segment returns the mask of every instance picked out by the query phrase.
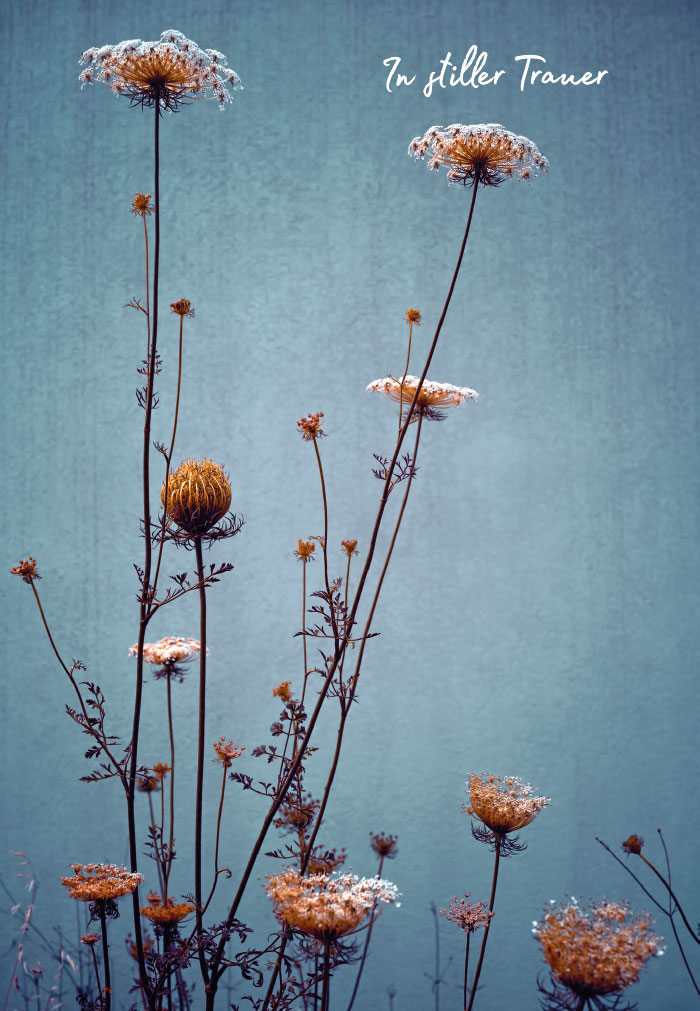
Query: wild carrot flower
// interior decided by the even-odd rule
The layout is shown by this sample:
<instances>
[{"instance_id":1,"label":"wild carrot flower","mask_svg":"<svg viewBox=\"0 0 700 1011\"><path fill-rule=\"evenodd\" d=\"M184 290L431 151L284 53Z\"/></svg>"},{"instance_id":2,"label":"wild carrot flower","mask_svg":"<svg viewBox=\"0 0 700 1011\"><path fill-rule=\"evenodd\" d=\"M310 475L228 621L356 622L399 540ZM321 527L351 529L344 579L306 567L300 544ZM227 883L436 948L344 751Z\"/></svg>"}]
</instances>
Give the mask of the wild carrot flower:
<instances>
[{"instance_id":1,"label":"wild carrot flower","mask_svg":"<svg viewBox=\"0 0 700 1011\"><path fill-rule=\"evenodd\" d=\"M600 901L582 909L573 898L570 903L545 907L542 923L534 924L533 933L542 946L544 956L556 980L579 997L597 997L613 994L638 981L640 973L651 956L663 954L659 946L661 939L651 932L649 914L632 916L628 904Z\"/></svg>"},{"instance_id":2,"label":"wild carrot flower","mask_svg":"<svg viewBox=\"0 0 700 1011\"><path fill-rule=\"evenodd\" d=\"M167 513L186 533L193 537L201 536L213 527L226 513L231 503L231 487L222 467L206 459L199 461L187 458L175 472L169 475L167 486ZM161 493L161 503L166 504L166 489L164 484Z\"/></svg>"},{"instance_id":3,"label":"wild carrot flower","mask_svg":"<svg viewBox=\"0 0 700 1011\"><path fill-rule=\"evenodd\" d=\"M454 895L448 910L442 909L440 915L445 915L447 919L457 923L460 928L467 932L471 933L482 927L486 926L495 913L488 911L488 904L484 901L480 901L474 904L466 901L469 897L469 893L465 893L464 899L459 900Z\"/></svg>"},{"instance_id":4,"label":"wild carrot flower","mask_svg":"<svg viewBox=\"0 0 700 1011\"><path fill-rule=\"evenodd\" d=\"M297 558L305 563L311 561L315 550L315 544L311 541L303 541L299 538L297 550L294 553Z\"/></svg>"},{"instance_id":5,"label":"wild carrot flower","mask_svg":"<svg viewBox=\"0 0 700 1011\"><path fill-rule=\"evenodd\" d=\"M306 417L300 419L297 423L298 430L305 441L312 441L325 435L321 427L321 419L324 417L323 412L319 412L315 414L308 413Z\"/></svg>"},{"instance_id":6,"label":"wild carrot flower","mask_svg":"<svg viewBox=\"0 0 700 1011\"><path fill-rule=\"evenodd\" d=\"M203 50L179 31L169 30L161 34L160 41L127 40L118 44L90 48L83 53L79 63L87 65L78 77L82 86L99 81L107 84L116 98L123 93L135 104L175 111L185 99L209 97L208 93L218 101L221 109L232 100L230 92L241 89L240 79L236 73L227 67L226 56L215 50Z\"/></svg>"},{"instance_id":7,"label":"wild carrot flower","mask_svg":"<svg viewBox=\"0 0 700 1011\"><path fill-rule=\"evenodd\" d=\"M92 946L98 943L101 939L101 934L93 932L88 932L80 937L81 944Z\"/></svg>"},{"instance_id":8,"label":"wild carrot flower","mask_svg":"<svg viewBox=\"0 0 700 1011\"><path fill-rule=\"evenodd\" d=\"M61 877L61 882L68 890L70 896L77 900L84 901L109 900L133 893L143 879L142 874L129 872L125 868L109 864L93 864L69 864L75 872L75 877Z\"/></svg>"},{"instance_id":9,"label":"wild carrot flower","mask_svg":"<svg viewBox=\"0 0 700 1011\"><path fill-rule=\"evenodd\" d=\"M191 903L176 904L170 897L164 903L158 893L150 892L147 897L149 905L141 908L141 914L155 924L161 926L173 926L191 914L195 909L195 905Z\"/></svg>"},{"instance_id":10,"label":"wild carrot flower","mask_svg":"<svg viewBox=\"0 0 700 1011\"><path fill-rule=\"evenodd\" d=\"M162 666L169 664L178 664L190 662L198 656L201 648L201 643L197 639L167 636L155 643L145 643L143 649L143 657L145 662L153 665ZM129 649L129 655L137 656L138 652L138 645L134 644Z\"/></svg>"},{"instance_id":11,"label":"wild carrot flower","mask_svg":"<svg viewBox=\"0 0 700 1011\"><path fill-rule=\"evenodd\" d=\"M171 771L171 767L166 764L168 763L157 763L152 767L152 771L155 777L160 781L164 780L165 776Z\"/></svg>"},{"instance_id":12,"label":"wild carrot flower","mask_svg":"<svg viewBox=\"0 0 700 1011\"><path fill-rule=\"evenodd\" d=\"M307 863L307 874L312 875L316 874L323 875L328 875L344 864L346 860L346 850L343 848L336 850L323 850L318 847L315 847Z\"/></svg>"},{"instance_id":13,"label":"wild carrot flower","mask_svg":"<svg viewBox=\"0 0 700 1011\"><path fill-rule=\"evenodd\" d=\"M404 317L402 318L408 323L417 326L421 325L421 319L422 319L420 310L413 308L408 308Z\"/></svg>"},{"instance_id":14,"label":"wild carrot flower","mask_svg":"<svg viewBox=\"0 0 700 1011\"><path fill-rule=\"evenodd\" d=\"M150 216L153 210L153 206L151 203L151 194L144 194L137 192L134 199L132 201L132 213L136 215L139 214L143 217Z\"/></svg>"},{"instance_id":15,"label":"wild carrot flower","mask_svg":"<svg viewBox=\"0 0 700 1011\"><path fill-rule=\"evenodd\" d=\"M370 838L372 849L381 857L387 859L394 859L398 852L397 845L398 837L393 835L387 835L383 833L375 834L370 833Z\"/></svg>"},{"instance_id":16,"label":"wild carrot flower","mask_svg":"<svg viewBox=\"0 0 700 1011\"><path fill-rule=\"evenodd\" d=\"M473 185L476 180L483 185L495 186L512 176L529 179L549 169L549 164L530 140L506 130L499 124L485 124L471 125L453 124L447 127L433 126L421 137L414 138L407 152L416 158L425 159L426 153L430 155L428 167L436 171L442 164L449 166L447 177L449 182Z\"/></svg>"},{"instance_id":17,"label":"wild carrot flower","mask_svg":"<svg viewBox=\"0 0 700 1011\"><path fill-rule=\"evenodd\" d=\"M194 317L195 313L191 306L190 300L182 298L170 304L171 312L182 317Z\"/></svg>"},{"instance_id":18,"label":"wild carrot flower","mask_svg":"<svg viewBox=\"0 0 700 1011\"><path fill-rule=\"evenodd\" d=\"M412 420L421 416L438 420L443 417L442 411L460 404L466 400L478 400L478 393L470 388L461 388L451 384L434 382L425 380L421 386ZM408 407L411 403L419 383L419 378L407 374L401 381L392 377L375 380L367 386L366 393L379 392L393 400Z\"/></svg>"},{"instance_id":19,"label":"wild carrot flower","mask_svg":"<svg viewBox=\"0 0 700 1011\"><path fill-rule=\"evenodd\" d=\"M550 798L533 796L533 788L515 777L500 777L492 775L481 776L471 773L468 780L469 804L464 807L466 813L477 819L493 833L500 836L516 832L530 824L541 810L550 803Z\"/></svg>"},{"instance_id":20,"label":"wild carrot flower","mask_svg":"<svg viewBox=\"0 0 700 1011\"><path fill-rule=\"evenodd\" d=\"M357 546L357 539L353 540L345 540L341 542L341 551L342 549L349 558L360 553L356 550Z\"/></svg>"},{"instance_id":21,"label":"wild carrot flower","mask_svg":"<svg viewBox=\"0 0 700 1011\"><path fill-rule=\"evenodd\" d=\"M37 564L36 560L31 556L26 560L22 560L15 566L10 569L10 573L21 577L26 583L31 584L33 580L41 579L36 568Z\"/></svg>"},{"instance_id":22,"label":"wild carrot flower","mask_svg":"<svg viewBox=\"0 0 700 1011\"><path fill-rule=\"evenodd\" d=\"M343 874L335 877L319 874L302 877L297 871L290 869L280 875L268 876L266 890L275 907L275 915L280 923L327 942L352 933L358 929L363 922L372 916L379 903L396 903L399 894L394 884L379 878L359 878L353 874Z\"/></svg>"},{"instance_id":23,"label":"wild carrot flower","mask_svg":"<svg viewBox=\"0 0 700 1011\"><path fill-rule=\"evenodd\" d=\"M157 791L160 787L160 781L156 776L147 775L138 779L137 784L137 789L141 792L148 793Z\"/></svg>"},{"instance_id":24,"label":"wild carrot flower","mask_svg":"<svg viewBox=\"0 0 700 1011\"><path fill-rule=\"evenodd\" d=\"M245 749L243 746L236 746L230 739L227 743L225 737L222 736L213 746L217 756L215 762L222 764L225 769L230 768L234 759L240 756Z\"/></svg>"},{"instance_id":25,"label":"wild carrot flower","mask_svg":"<svg viewBox=\"0 0 700 1011\"><path fill-rule=\"evenodd\" d=\"M291 698L291 693L290 689L291 681L287 680L282 682L278 686L273 689L273 696L281 699L285 703L289 702Z\"/></svg>"},{"instance_id":26,"label":"wild carrot flower","mask_svg":"<svg viewBox=\"0 0 700 1011\"><path fill-rule=\"evenodd\" d=\"M622 844L623 849L629 854L635 854L640 855L644 844L644 841L642 837L633 834L626 840Z\"/></svg>"}]
</instances>

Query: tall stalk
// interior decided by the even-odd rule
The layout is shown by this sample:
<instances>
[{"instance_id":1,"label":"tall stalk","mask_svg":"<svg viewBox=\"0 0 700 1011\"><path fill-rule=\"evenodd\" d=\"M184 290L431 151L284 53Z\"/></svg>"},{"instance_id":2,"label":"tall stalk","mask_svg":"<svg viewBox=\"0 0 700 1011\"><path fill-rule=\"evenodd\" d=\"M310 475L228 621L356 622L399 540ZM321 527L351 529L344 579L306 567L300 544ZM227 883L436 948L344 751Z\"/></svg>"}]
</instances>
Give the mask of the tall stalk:
<instances>
[{"instance_id":1,"label":"tall stalk","mask_svg":"<svg viewBox=\"0 0 700 1011\"><path fill-rule=\"evenodd\" d=\"M199 586L200 612L199 692L198 723L198 748L195 823L195 891L196 913L196 929L197 939L201 942L203 933L202 920L202 828L204 752L206 708L206 588L204 584L204 568L201 537L195 537L194 542ZM206 959L200 943L199 950L199 958L201 973L206 985L209 981L209 974L206 963Z\"/></svg>"},{"instance_id":2,"label":"tall stalk","mask_svg":"<svg viewBox=\"0 0 700 1011\"><path fill-rule=\"evenodd\" d=\"M471 1011L474 1003L477 987L483 964L486 945L490 928L492 917L489 915L485 924L481 947L471 991L470 1000L466 1011ZM494 906L498 875L500 860L502 840L500 836L495 835L495 860L491 891L488 912L492 915Z\"/></svg>"},{"instance_id":3,"label":"tall stalk","mask_svg":"<svg viewBox=\"0 0 700 1011\"><path fill-rule=\"evenodd\" d=\"M104 992L105 998L101 1003L105 1011L111 1011L111 999L112 993L108 942L107 937L107 925L105 911L104 901L98 900L97 904L99 908L99 915L101 926L103 954L103 959L105 983Z\"/></svg>"}]
</instances>

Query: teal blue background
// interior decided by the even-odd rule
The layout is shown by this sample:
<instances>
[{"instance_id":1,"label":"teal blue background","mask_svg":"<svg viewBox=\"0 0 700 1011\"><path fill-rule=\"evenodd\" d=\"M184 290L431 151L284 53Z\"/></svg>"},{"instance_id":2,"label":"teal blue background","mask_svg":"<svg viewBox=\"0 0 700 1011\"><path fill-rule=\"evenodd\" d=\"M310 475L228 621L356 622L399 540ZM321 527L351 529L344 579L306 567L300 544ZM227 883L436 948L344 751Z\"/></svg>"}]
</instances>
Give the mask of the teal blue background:
<instances>
[{"instance_id":1,"label":"teal blue background","mask_svg":"<svg viewBox=\"0 0 700 1011\"><path fill-rule=\"evenodd\" d=\"M362 875L377 872L368 832L398 833L400 854L384 871L403 892L401 909L389 909L377 927L358 1006L367 1011L388 1008L387 985L396 986L395 1011L432 1008L433 932L430 903L445 906L453 894L487 899L492 857L470 836L463 783L470 771L520 775L553 801L524 834L529 849L503 865L479 1011L537 1008L536 978L544 963L529 930L550 897L628 898L640 910L644 895L594 840L645 835L652 859L663 860L654 830L662 826L672 852L674 883L693 920L698 917L698 410L696 162L698 129L697 6L690 3L453 0L431 7L415 2L110 3L7 4L4 28L4 290L5 570L31 553L40 563L42 599L61 651L83 659L108 698L110 728L127 737L135 672L126 650L137 638L141 415L133 396L144 340L142 321L123 304L142 293L142 231L129 206L135 191L151 192L151 116L113 99L103 85L79 92L77 59L84 48L174 29L225 54L245 85L222 115L214 103L198 103L162 120L162 304L190 297L197 317L186 323L185 377L176 457L207 455L226 466L245 528L236 540L214 548L211 560L233 560L236 569L210 592L210 740L230 736L248 749L238 768L265 779L266 768L248 756L279 712L271 689L284 678L300 683L300 567L292 554L298 540L323 530L314 451L300 440L294 423L308 411L324 411L332 572L342 573L339 540L357 537L363 559L379 494L370 455L391 450L396 415L389 401L363 393L369 381L402 369L408 305L423 310L415 355L426 351L447 290L466 215L467 195L406 157L408 142L433 124L494 121L531 138L552 163L548 177L479 193L467 256L429 377L478 389L482 398L425 429L419 473L380 606L322 839L348 848L348 866ZM41 629L29 588L7 577L4 619L2 849L28 852L40 878L36 923L73 925L75 912L58 881L69 861L126 861L124 802L117 784L83 785L85 741L61 711L72 698ZM180 764L177 891L188 892L194 789L195 676L175 691ZM656 915L668 949L631 992L645 1011L682 1011L697 1004L664 918ZM496 87L420 91L448 50L456 63L475 42L506 75ZM241 866L264 813L263 801L230 788L221 859ZM533 86L521 92L516 54L540 53L554 73L610 72L598 87ZM166 439L174 398L177 326L163 314L155 438ZM167 758L163 684L146 686L141 757L150 764ZM441 921L442 1009L459 1008L462 934ZM197 635L197 601L187 598L154 621L148 636ZM329 705L309 768L308 786L320 792L334 741L336 714ZM242 914L262 937L275 926L255 880ZM416 83L387 93L383 60L393 55ZM219 774L212 766L206 796L208 827L214 826ZM125 1007L131 963L121 960L118 1006ZM130 925L127 908L112 933L116 953ZM1 922L6 945L17 939L17 920ZM334 1005L347 985L352 969L337 974ZM15 857L0 862L14 890ZM170 555L166 573L192 564ZM259 877L277 868L261 858Z\"/></svg>"}]
</instances>

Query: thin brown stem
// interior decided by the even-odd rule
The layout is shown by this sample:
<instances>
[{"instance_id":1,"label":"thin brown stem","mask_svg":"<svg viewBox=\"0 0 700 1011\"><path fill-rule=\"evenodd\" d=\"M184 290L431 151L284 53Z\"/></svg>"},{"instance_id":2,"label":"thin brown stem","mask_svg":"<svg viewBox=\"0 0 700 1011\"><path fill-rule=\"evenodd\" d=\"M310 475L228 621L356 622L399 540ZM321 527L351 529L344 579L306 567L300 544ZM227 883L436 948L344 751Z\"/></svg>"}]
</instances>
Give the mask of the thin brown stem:
<instances>
[{"instance_id":1,"label":"thin brown stem","mask_svg":"<svg viewBox=\"0 0 700 1011\"><path fill-rule=\"evenodd\" d=\"M203 934L202 921L202 822L206 700L206 633L206 588L204 584L204 568L201 537L195 537L195 545L196 562L199 582L200 614L199 690L198 753L195 822L195 879L196 929L197 937L200 942ZM204 953L200 945L199 957L201 972L206 985L209 981L209 974Z\"/></svg>"},{"instance_id":2,"label":"thin brown stem","mask_svg":"<svg viewBox=\"0 0 700 1011\"><path fill-rule=\"evenodd\" d=\"M98 900L100 921L102 934L103 960L105 981L104 994L106 999L102 1002L104 1011L111 1011L111 996L112 998L110 967L108 943L107 936L107 926L103 900Z\"/></svg>"},{"instance_id":3,"label":"thin brown stem","mask_svg":"<svg viewBox=\"0 0 700 1011\"><path fill-rule=\"evenodd\" d=\"M167 861L164 871L164 903L167 899L169 876L172 863L174 846L174 778L175 750L172 706L171 677L169 673L167 677L167 705L170 747L171 766L170 775L170 800L169 823L169 838L167 854Z\"/></svg>"},{"instance_id":4,"label":"thin brown stem","mask_svg":"<svg viewBox=\"0 0 700 1011\"><path fill-rule=\"evenodd\" d=\"M683 922L691 936L696 943L700 944L700 937L695 933L690 925L682 907L670 884L648 859L640 851L639 857L653 872L665 887L668 893L675 904Z\"/></svg>"},{"instance_id":5,"label":"thin brown stem","mask_svg":"<svg viewBox=\"0 0 700 1011\"><path fill-rule=\"evenodd\" d=\"M159 839L155 818L152 795L152 791L148 790L148 799L151 827L151 836L153 843L153 849L161 892L163 894L164 883L163 876L163 862L162 839L162 833ZM162 799L163 786L161 782L161 803Z\"/></svg>"},{"instance_id":6,"label":"thin brown stem","mask_svg":"<svg viewBox=\"0 0 700 1011\"><path fill-rule=\"evenodd\" d=\"M90 947L92 958L96 979L97 991L100 996L100 1006L103 1007L102 992L99 970L95 949L95 945L91 943Z\"/></svg>"},{"instance_id":7,"label":"thin brown stem","mask_svg":"<svg viewBox=\"0 0 700 1011\"><path fill-rule=\"evenodd\" d=\"M146 306L147 332L146 361L149 355L151 339L150 308L150 293L149 270L149 251L148 234L146 218L146 214L142 213L144 233L145 255L145 284Z\"/></svg>"},{"instance_id":8,"label":"thin brown stem","mask_svg":"<svg viewBox=\"0 0 700 1011\"><path fill-rule=\"evenodd\" d=\"M321 996L321 1011L329 1011L330 1005L330 943L327 939L324 946L322 993Z\"/></svg>"},{"instance_id":9,"label":"thin brown stem","mask_svg":"<svg viewBox=\"0 0 700 1011\"><path fill-rule=\"evenodd\" d=\"M328 570L328 507L325 480L318 444L318 440L314 436L313 441L320 477L323 502L324 520L323 550L324 578L325 588L328 595L328 605L329 611L336 649L338 646L338 638L337 625L331 595Z\"/></svg>"},{"instance_id":10,"label":"thin brown stem","mask_svg":"<svg viewBox=\"0 0 700 1011\"><path fill-rule=\"evenodd\" d=\"M412 338L413 321L409 319L409 334L407 356L406 362L400 386L399 414L398 419L399 433L401 429L403 410L403 397L404 385L408 370L410 361Z\"/></svg>"},{"instance_id":11,"label":"thin brown stem","mask_svg":"<svg viewBox=\"0 0 700 1011\"><path fill-rule=\"evenodd\" d=\"M463 1004L465 1011L467 1007L468 993L468 970L470 947L471 930L467 930L467 934L465 955L464 970L463 993Z\"/></svg>"},{"instance_id":12,"label":"thin brown stem","mask_svg":"<svg viewBox=\"0 0 700 1011\"><path fill-rule=\"evenodd\" d=\"M356 997L363 972L369 948L374 921L374 912L376 909L376 901L372 911L372 918L368 927L362 956L354 986L349 1005L346 1011L351 1011ZM385 856L383 853L380 857L379 866L377 874L377 878L381 878Z\"/></svg>"},{"instance_id":13,"label":"thin brown stem","mask_svg":"<svg viewBox=\"0 0 700 1011\"><path fill-rule=\"evenodd\" d=\"M474 1003L477 987L483 964L486 945L489 933L492 917L489 915L484 927L484 932L475 974L472 984L471 993L468 1006L466 1011L471 1011ZM501 839L497 834L495 837L495 860L491 892L488 910L489 914L493 913L500 860L501 850Z\"/></svg>"}]
</instances>

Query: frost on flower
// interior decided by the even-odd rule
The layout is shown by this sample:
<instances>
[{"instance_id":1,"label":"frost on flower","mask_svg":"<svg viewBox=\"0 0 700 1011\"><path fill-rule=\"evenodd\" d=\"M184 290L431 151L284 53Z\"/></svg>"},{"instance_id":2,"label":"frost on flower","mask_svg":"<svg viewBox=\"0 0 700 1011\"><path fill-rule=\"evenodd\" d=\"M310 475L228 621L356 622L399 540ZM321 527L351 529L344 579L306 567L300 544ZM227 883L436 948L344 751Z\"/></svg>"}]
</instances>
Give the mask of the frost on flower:
<instances>
[{"instance_id":1,"label":"frost on flower","mask_svg":"<svg viewBox=\"0 0 700 1011\"><path fill-rule=\"evenodd\" d=\"M441 383L424 380L419 392L412 421L424 416L438 421L444 417L442 410L456 406L467 400L477 400L479 395L474 389L458 387L448 383ZM406 375L400 379L388 377L374 381L367 386L366 393L379 392L400 403L401 407L409 407L418 388L419 378L411 375Z\"/></svg>"},{"instance_id":2,"label":"frost on flower","mask_svg":"<svg viewBox=\"0 0 700 1011\"><path fill-rule=\"evenodd\" d=\"M214 49L203 50L179 31L170 30L162 33L160 42L144 42L140 39L124 41L116 45L90 48L83 53L79 63L87 65L78 77L82 86L98 81L106 83L115 96L125 95L135 104L174 111L185 99L214 97L222 110L231 99L231 92L242 88L238 74L227 66L226 56Z\"/></svg>"},{"instance_id":3,"label":"frost on flower","mask_svg":"<svg viewBox=\"0 0 700 1011\"><path fill-rule=\"evenodd\" d=\"M266 890L275 907L275 915L280 923L325 941L333 940L356 931L364 921L374 916L379 904L396 903L399 894L394 884L380 878L359 878L353 874L330 876L323 874L313 874L303 877L295 870L290 869L281 874L267 877Z\"/></svg>"},{"instance_id":4,"label":"frost on flower","mask_svg":"<svg viewBox=\"0 0 700 1011\"><path fill-rule=\"evenodd\" d=\"M515 177L527 180L549 170L549 163L530 140L506 130L499 124L433 126L421 137L414 138L408 149L409 154L422 160L429 155L428 168L435 170L442 165L448 166L447 181L468 186L476 182L486 185L496 186L506 179Z\"/></svg>"}]
</instances>

